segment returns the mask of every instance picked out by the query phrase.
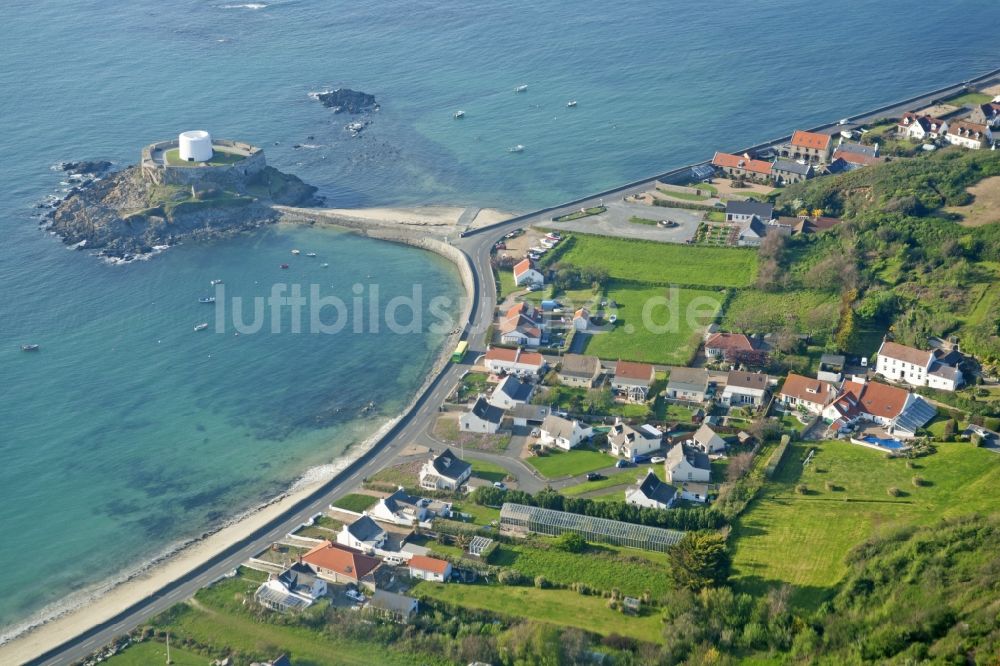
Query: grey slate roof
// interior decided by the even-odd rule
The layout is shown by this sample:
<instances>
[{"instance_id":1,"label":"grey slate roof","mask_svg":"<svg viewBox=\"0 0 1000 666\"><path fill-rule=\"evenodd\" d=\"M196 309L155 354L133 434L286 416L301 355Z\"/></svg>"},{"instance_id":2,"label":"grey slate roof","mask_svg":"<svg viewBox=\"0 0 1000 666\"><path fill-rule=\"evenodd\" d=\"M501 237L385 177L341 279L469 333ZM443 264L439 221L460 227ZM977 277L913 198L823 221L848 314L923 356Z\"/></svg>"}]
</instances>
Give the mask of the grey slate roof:
<instances>
[{"instance_id":1,"label":"grey slate roof","mask_svg":"<svg viewBox=\"0 0 1000 666\"><path fill-rule=\"evenodd\" d=\"M450 449L444 449L446 450L432 460L432 465L436 472L441 476L450 479L457 479L461 477L469 470L471 470L471 464L456 457Z\"/></svg>"},{"instance_id":2,"label":"grey slate roof","mask_svg":"<svg viewBox=\"0 0 1000 666\"><path fill-rule=\"evenodd\" d=\"M728 201L726 205L726 213L737 215L754 215L765 221L771 219L773 214L773 205L769 203L765 203L751 200L745 201Z\"/></svg>"},{"instance_id":3,"label":"grey slate roof","mask_svg":"<svg viewBox=\"0 0 1000 666\"><path fill-rule=\"evenodd\" d=\"M508 396L512 400L522 402L526 402L529 398L533 390L531 385L522 381L513 375L509 375L497 386L497 390Z\"/></svg>"},{"instance_id":4,"label":"grey slate roof","mask_svg":"<svg viewBox=\"0 0 1000 666\"><path fill-rule=\"evenodd\" d=\"M541 422L550 414L551 410L548 406L542 405L523 404L515 406L510 412L511 416L515 418L522 418L530 421Z\"/></svg>"},{"instance_id":5,"label":"grey slate roof","mask_svg":"<svg viewBox=\"0 0 1000 666\"><path fill-rule=\"evenodd\" d=\"M376 524L374 520L366 515L357 519L355 522L348 526L348 532L357 539L365 542L377 539L379 535L384 534L384 530Z\"/></svg>"},{"instance_id":6,"label":"grey slate roof","mask_svg":"<svg viewBox=\"0 0 1000 666\"><path fill-rule=\"evenodd\" d=\"M289 567L278 576L278 580L290 591L295 592L301 589L306 592L310 592L313 584L317 578L316 574L308 565L298 562Z\"/></svg>"},{"instance_id":7,"label":"grey slate roof","mask_svg":"<svg viewBox=\"0 0 1000 666\"><path fill-rule=\"evenodd\" d=\"M395 513L402 510L406 506L417 507L419 499L410 495L403 489L399 489L383 500L385 505L391 512Z\"/></svg>"},{"instance_id":8,"label":"grey slate roof","mask_svg":"<svg viewBox=\"0 0 1000 666\"><path fill-rule=\"evenodd\" d=\"M369 602L373 607L395 613L407 614L412 611L414 598L383 590L376 590Z\"/></svg>"},{"instance_id":9,"label":"grey slate roof","mask_svg":"<svg viewBox=\"0 0 1000 666\"><path fill-rule=\"evenodd\" d=\"M961 374L958 368L953 366L938 363L933 366L929 372L930 375L932 375L948 379L954 381L958 381L961 375Z\"/></svg>"},{"instance_id":10,"label":"grey slate roof","mask_svg":"<svg viewBox=\"0 0 1000 666\"><path fill-rule=\"evenodd\" d=\"M590 378L600 371L601 367L601 362L597 357L577 354L566 354L562 359L559 374L575 377Z\"/></svg>"},{"instance_id":11,"label":"grey slate roof","mask_svg":"<svg viewBox=\"0 0 1000 666\"><path fill-rule=\"evenodd\" d=\"M667 386L668 390L693 391L706 392L709 380L709 372L704 368L684 368L676 368L672 370L669 377Z\"/></svg>"},{"instance_id":12,"label":"grey slate roof","mask_svg":"<svg viewBox=\"0 0 1000 666\"><path fill-rule=\"evenodd\" d=\"M837 150L874 157L878 157L878 147L871 145L867 145L851 142L842 142L837 146Z\"/></svg>"},{"instance_id":13,"label":"grey slate roof","mask_svg":"<svg viewBox=\"0 0 1000 666\"><path fill-rule=\"evenodd\" d=\"M786 172L804 176L808 175L812 168L809 164L801 164L797 161L784 159L777 159L773 165L773 170Z\"/></svg>"},{"instance_id":14,"label":"grey slate roof","mask_svg":"<svg viewBox=\"0 0 1000 666\"><path fill-rule=\"evenodd\" d=\"M676 494L676 489L671 485L663 482L650 470L645 478L639 487L639 491L646 497L652 500L665 504L669 504L673 499Z\"/></svg>"},{"instance_id":15,"label":"grey slate roof","mask_svg":"<svg viewBox=\"0 0 1000 666\"><path fill-rule=\"evenodd\" d=\"M480 419L491 423L500 424L504 414L503 410L488 403L485 398L479 397L471 410L472 413Z\"/></svg>"}]
</instances>

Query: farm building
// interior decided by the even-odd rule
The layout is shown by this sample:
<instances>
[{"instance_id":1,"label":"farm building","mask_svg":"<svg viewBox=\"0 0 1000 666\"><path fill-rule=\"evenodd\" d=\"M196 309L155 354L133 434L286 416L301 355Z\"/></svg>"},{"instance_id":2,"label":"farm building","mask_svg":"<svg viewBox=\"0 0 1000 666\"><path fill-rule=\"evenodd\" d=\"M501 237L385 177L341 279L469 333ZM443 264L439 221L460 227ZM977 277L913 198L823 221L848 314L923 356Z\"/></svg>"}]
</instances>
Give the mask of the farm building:
<instances>
[{"instance_id":1,"label":"farm building","mask_svg":"<svg viewBox=\"0 0 1000 666\"><path fill-rule=\"evenodd\" d=\"M557 536L567 532L575 532L589 542L602 543L655 551L665 552L682 538L683 532L659 528L511 503L503 503L500 515L500 532L521 536L531 533Z\"/></svg>"}]
</instances>

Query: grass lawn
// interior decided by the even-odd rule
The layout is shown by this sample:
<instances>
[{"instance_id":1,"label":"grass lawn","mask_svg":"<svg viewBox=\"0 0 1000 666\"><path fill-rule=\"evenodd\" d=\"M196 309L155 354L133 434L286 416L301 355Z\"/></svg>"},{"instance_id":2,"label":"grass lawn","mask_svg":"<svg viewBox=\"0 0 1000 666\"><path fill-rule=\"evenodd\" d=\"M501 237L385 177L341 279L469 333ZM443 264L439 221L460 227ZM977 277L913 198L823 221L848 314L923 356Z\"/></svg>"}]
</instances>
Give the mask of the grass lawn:
<instances>
[{"instance_id":1,"label":"grass lawn","mask_svg":"<svg viewBox=\"0 0 1000 666\"><path fill-rule=\"evenodd\" d=\"M963 106L967 104L973 105L980 104L986 104L992 101L993 97L989 94L978 92L968 92L945 100L944 99L943 103L959 106Z\"/></svg>"},{"instance_id":2,"label":"grass lawn","mask_svg":"<svg viewBox=\"0 0 1000 666\"><path fill-rule=\"evenodd\" d=\"M655 404L653 412L656 419L662 421L675 421L679 423L692 423L692 419L694 414L694 409L683 405L668 402L662 398L658 398Z\"/></svg>"},{"instance_id":3,"label":"grass lawn","mask_svg":"<svg viewBox=\"0 0 1000 666\"><path fill-rule=\"evenodd\" d=\"M570 221L590 216L598 215L605 212L607 208L603 206L598 206L580 210L553 219L559 222L566 221Z\"/></svg>"},{"instance_id":4,"label":"grass lawn","mask_svg":"<svg viewBox=\"0 0 1000 666\"><path fill-rule=\"evenodd\" d=\"M166 664L166 645L157 641L151 640L133 645L103 663L112 666L147 666L151 664ZM170 649L170 663L176 666L204 666L211 661L207 656L184 650L172 645Z\"/></svg>"},{"instance_id":5,"label":"grass lawn","mask_svg":"<svg viewBox=\"0 0 1000 666\"><path fill-rule=\"evenodd\" d=\"M681 200L697 202L706 200L710 198L710 196L698 194L695 192L676 191L671 189L657 187L658 191L665 196Z\"/></svg>"},{"instance_id":6,"label":"grass lawn","mask_svg":"<svg viewBox=\"0 0 1000 666\"><path fill-rule=\"evenodd\" d=\"M502 481L508 476L508 472L500 466L490 462L475 460L470 460L472 467L472 476L492 482Z\"/></svg>"},{"instance_id":7,"label":"grass lawn","mask_svg":"<svg viewBox=\"0 0 1000 666\"><path fill-rule=\"evenodd\" d=\"M332 505L337 508L360 513L368 509L378 501L378 498L370 495L354 493L350 493L332 502Z\"/></svg>"},{"instance_id":8,"label":"grass lawn","mask_svg":"<svg viewBox=\"0 0 1000 666\"><path fill-rule=\"evenodd\" d=\"M444 584L421 582L412 590L412 594L435 599L471 608L487 610L514 617L523 617L563 626L571 626L603 635L615 633L647 642L661 642L661 620L657 614L635 617L629 617L608 608L606 600L600 597L585 596L569 590L489 585Z\"/></svg>"},{"instance_id":9,"label":"grass lawn","mask_svg":"<svg viewBox=\"0 0 1000 666\"><path fill-rule=\"evenodd\" d=\"M705 219L709 221L716 222L726 222L725 212L720 210L714 210L706 213Z\"/></svg>"},{"instance_id":10,"label":"grass lawn","mask_svg":"<svg viewBox=\"0 0 1000 666\"><path fill-rule=\"evenodd\" d=\"M617 489L619 498L624 501L624 491L627 487L635 484L637 478L645 475L645 467L638 467L634 468L628 468L610 475L606 478L596 481L587 481L558 490L562 495L569 497L577 497L590 492L601 491L607 489Z\"/></svg>"},{"instance_id":11,"label":"grass lawn","mask_svg":"<svg viewBox=\"0 0 1000 666\"><path fill-rule=\"evenodd\" d=\"M510 294L521 289L522 288L517 286L514 280L513 272L506 269L499 269L497 272L499 276L500 298L504 298Z\"/></svg>"},{"instance_id":12,"label":"grass lawn","mask_svg":"<svg viewBox=\"0 0 1000 666\"><path fill-rule=\"evenodd\" d=\"M179 149L167 150L164 156L167 164L173 166L197 166L203 164L209 166L221 166L235 163L244 160L245 156L233 154L217 150L213 152L212 158L205 162L189 162L181 159L179 155Z\"/></svg>"},{"instance_id":13,"label":"grass lawn","mask_svg":"<svg viewBox=\"0 0 1000 666\"><path fill-rule=\"evenodd\" d=\"M488 525L493 521L499 520L499 509L492 508L476 504L472 502L453 504L453 511L472 516L472 522L478 525Z\"/></svg>"},{"instance_id":14,"label":"grass lawn","mask_svg":"<svg viewBox=\"0 0 1000 666\"><path fill-rule=\"evenodd\" d=\"M546 478L559 478L567 476L574 476L614 465L616 459L609 455L596 451L579 449L566 452L560 452L550 451L549 455L543 456L531 456L524 461L533 467Z\"/></svg>"},{"instance_id":15,"label":"grass lawn","mask_svg":"<svg viewBox=\"0 0 1000 666\"><path fill-rule=\"evenodd\" d=\"M433 437L448 445L485 451L498 452L504 451L510 442L510 435L502 435L498 434L490 435L478 434L459 431L458 414L451 414L438 417L433 430Z\"/></svg>"},{"instance_id":16,"label":"grass lawn","mask_svg":"<svg viewBox=\"0 0 1000 666\"><path fill-rule=\"evenodd\" d=\"M722 305L723 295L715 291L668 287L637 287L617 283L610 285L607 297L617 302L617 321L611 332L590 334L585 352L606 359L619 359L671 365L686 365L695 354L704 329L715 317ZM700 248L687 247L692 252Z\"/></svg>"},{"instance_id":17,"label":"grass lawn","mask_svg":"<svg viewBox=\"0 0 1000 666\"><path fill-rule=\"evenodd\" d=\"M650 226L656 226L659 221L651 219L637 216L632 216L628 219L630 223L639 224Z\"/></svg>"},{"instance_id":18,"label":"grass lawn","mask_svg":"<svg viewBox=\"0 0 1000 666\"><path fill-rule=\"evenodd\" d=\"M419 471L424 462L423 460L417 460L386 467L376 473L367 479L368 483L382 484L395 487L401 486L410 487L416 487L419 483Z\"/></svg>"},{"instance_id":19,"label":"grass lawn","mask_svg":"<svg viewBox=\"0 0 1000 666\"><path fill-rule=\"evenodd\" d=\"M459 402L465 402L488 390L488 379L489 375L487 373L469 372L461 381L457 388L458 398Z\"/></svg>"},{"instance_id":20,"label":"grass lawn","mask_svg":"<svg viewBox=\"0 0 1000 666\"><path fill-rule=\"evenodd\" d=\"M757 273L757 252L749 249L717 248L614 238L576 233L563 241L571 246L560 255L559 261L581 267L606 270L611 279L662 285L698 285L728 287L740 287L752 284Z\"/></svg>"},{"instance_id":21,"label":"grass lawn","mask_svg":"<svg viewBox=\"0 0 1000 666\"><path fill-rule=\"evenodd\" d=\"M824 337L833 333L839 321L839 296L835 293L807 290L768 293L757 290L740 290L727 305L721 325L724 330L744 330L750 332L768 332L779 329L789 323L793 324L796 332ZM821 307L829 308L833 316L828 319L810 315Z\"/></svg>"},{"instance_id":22,"label":"grass lawn","mask_svg":"<svg viewBox=\"0 0 1000 666\"><path fill-rule=\"evenodd\" d=\"M943 517L977 512L990 513L997 511L993 490L1000 481L1000 458L990 452L959 443L939 444L937 454L913 461L915 469L907 469L905 459L889 460L880 452L844 442L793 443L774 481L736 524L733 534L735 579L740 589L757 593L774 584L788 583L794 587L793 602L814 608L847 571L843 560L850 549L873 535L904 526L929 524ZM818 450L808 468L803 471L802 460L812 446ZM810 489L807 495L796 494L793 487L802 482ZM915 488L911 479L918 474L929 484ZM887 494L888 487L898 487L903 495L894 499ZM835 486L833 490L826 489L827 481Z\"/></svg>"}]
</instances>

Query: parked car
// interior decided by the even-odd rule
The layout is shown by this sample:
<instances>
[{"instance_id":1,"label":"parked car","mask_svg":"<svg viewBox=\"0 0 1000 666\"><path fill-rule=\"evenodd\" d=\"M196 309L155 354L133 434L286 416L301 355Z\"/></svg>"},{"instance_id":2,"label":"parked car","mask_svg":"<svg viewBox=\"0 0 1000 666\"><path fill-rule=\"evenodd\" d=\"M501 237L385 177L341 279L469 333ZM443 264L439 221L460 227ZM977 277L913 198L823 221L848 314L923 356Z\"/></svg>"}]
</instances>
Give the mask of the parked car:
<instances>
[{"instance_id":1,"label":"parked car","mask_svg":"<svg viewBox=\"0 0 1000 666\"><path fill-rule=\"evenodd\" d=\"M530 435L532 437L539 437L540 435L540 429L537 427L533 428L532 429Z\"/></svg>"},{"instance_id":2,"label":"parked car","mask_svg":"<svg viewBox=\"0 0 1000 666\"><path fill-rule=\"evenodd\" d=\"M653 456L655 457L650 458L650 463L657 464L664 463L666 459L664 458L666 457L658 456Z\"/></svg>"},{"instance_id":3,"label":"parked car","mask_svg":"<svg viewBox=\"0 0 1000 666\"><path fill-rule=\"evenodd\" d=\"M615 467L620 469L622 468L626 468L634 466L630 461L622 459L616 462Z\"/></svg>"},{"instance_id":4,"label":"parked car","mask_svg":"<svg viewBox=\"0 0 1000 666\"><path fill-rule=\"evenodd\" d=\"M364 595L357 591L349 589L344 594L351 599L360 603L365 601Z\"/></svg>"},{"instance_id":5,"label":"parked car","mask_svg":"<svg viewBox=\"0 0 1000 666\"><path fill-rule=\"evenodd\" d=\"M586 481L597 481L606 478L605 476L599 473L595 472L591 472L586 475Z\"/></svg>"},{"instance_id":6,"label":"parked car","mask_svg":"<svg viewBox=\"0 0 1000 666\"><path fill-rule=\"evenodd\" d=\"M508 490L507 489L506 485L502 482L493 482L493 486L498 489L504 491Z\"/></svg>"}]
</instances>

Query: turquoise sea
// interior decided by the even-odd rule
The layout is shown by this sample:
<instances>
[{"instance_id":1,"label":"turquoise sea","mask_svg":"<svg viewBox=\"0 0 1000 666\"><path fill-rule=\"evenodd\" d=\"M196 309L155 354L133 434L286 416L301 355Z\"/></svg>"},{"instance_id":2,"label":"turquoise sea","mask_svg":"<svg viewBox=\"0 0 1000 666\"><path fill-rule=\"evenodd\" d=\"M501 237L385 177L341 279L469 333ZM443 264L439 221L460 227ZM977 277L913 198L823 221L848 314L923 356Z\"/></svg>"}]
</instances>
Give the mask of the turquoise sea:
<instances>
[{"instance_id":1,"label":"turquoise sea","mask_svg":"<svg viewBox=\"0 0 1000 666\"><path fill-rule=\"evenodd\" d=\"M0 14L0 510L0 627L12 626L71 594L128 569L284 489L309 467L329 462L407 402L431 363L443 338L435 333L308 335L281 331L238 336L191 330L212 315L196 298L211 295L209 279L224 279L228 295L265 296L275 281L297 282L348 298L353 282L378 283L384 300L422 284L425 298L460 295L459 283L450 265L424 252L327 231L276 227L234 239L177 246L148 261L115 267L66 248L36 226L34 204L62 187L50 166L62 160L105 158L123 165L135 162L142 144L195 128L264 145L270 163L316 184L335 206L444 203L529 210L785 133L793 128L828 121L992 69L1000 58L1000 5L992 0L967 0L918 6L896 1L747 0L739 3L476 2L433 0L354 2L323 0L177 0L173 2L76 0L57 3L6 3ZM383 108L356 139L342 129L347 121L310 99L307 93L342 85L374 93ZM314 261L288 254L293 246L319 254ZM39 355L19 352L23 341L42 344ZM360 406L376 403L376 416L359 417Z\"/></svg>"}]
</instances>

